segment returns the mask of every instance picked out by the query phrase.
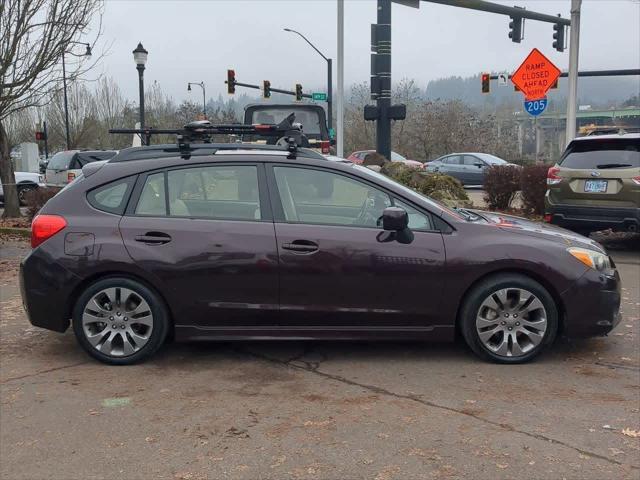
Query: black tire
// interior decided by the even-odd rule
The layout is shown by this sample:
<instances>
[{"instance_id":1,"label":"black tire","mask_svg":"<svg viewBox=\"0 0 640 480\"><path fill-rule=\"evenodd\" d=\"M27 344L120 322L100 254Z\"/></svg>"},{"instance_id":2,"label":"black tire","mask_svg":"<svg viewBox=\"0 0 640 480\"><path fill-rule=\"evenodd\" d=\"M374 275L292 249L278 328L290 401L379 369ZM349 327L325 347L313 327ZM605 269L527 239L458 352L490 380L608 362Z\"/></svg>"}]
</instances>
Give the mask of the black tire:
<instances>
[{"instance_id":1,"label":"black tire","mask_svg":"<svg viewBox=\"0 0 640 480\"><path fill-rule=\"evenodd\" d=\"M120 277L109 277L97 281L89 286L80 296L74 306L72 324L77 341L85 350L91 356L102 362L113 365L129 365L145 360L153 355L163 344L168 334L170 325L168 312L164 302L160 296L151 289L139 282L128 278ZM96 293L108 288L125 288L133 291L147 302L151 311L153 326L147 343L134 353L126 356L114 356L105 354L93 347L86 337L82 323L83 312Z\"/></svg>"},{"instance_id":2,"label":"black tire","mask_svg":"<svg viewBox=\"0 0 640 480\"><path fill-rule=\"evenodd\" d=\"M505 273L489 277L474 287L467 295L460 311L459 324L460 330L465 341L472 351L481 358L495 363L512 364L525 363L536 357L554 341L558 330L558 309L552 296L542 285L525 275ZM484 345L479 336L476 326L476 318L485 299L500 290L509 288L526 290L536 296L544 306L547 321L546 330L540 343L531 350L520 356L514 356L510 357L496 354Z\"/></svg>"},{"instance_id":3,"label":"black tire","mask_svg":"<svg viewBox=\"0 0 640 480\"><path fill-rule=\"evenodd\" d=\"M35 186L37 185L28 184L24 185L18 185L17 189L18 191L18 197L20 206L25 206L26 204L26 200L25 195L26 197L27 192L32 191L39 187Z\"/></svg>"}]
</instances>

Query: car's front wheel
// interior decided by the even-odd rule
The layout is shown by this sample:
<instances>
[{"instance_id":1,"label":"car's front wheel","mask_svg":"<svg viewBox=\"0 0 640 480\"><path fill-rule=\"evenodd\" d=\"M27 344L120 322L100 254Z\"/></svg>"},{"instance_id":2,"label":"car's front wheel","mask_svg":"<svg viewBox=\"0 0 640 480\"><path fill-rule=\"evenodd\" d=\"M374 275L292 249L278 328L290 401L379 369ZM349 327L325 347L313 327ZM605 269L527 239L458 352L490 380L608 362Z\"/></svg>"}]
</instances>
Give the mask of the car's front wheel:
<instances>
[{"instance_id":1,"label":"car's front wheel","mask_svg":"<svg viewBox=\"0 0 640 480\"><path fill-rule=\"evenodd\" d=\"M22 206L26 205L27 197L26 199L27 195L28 192L36 190L38 188L37 185L27 184L23 185L18 185L18 194L19 204Z\"/></svg>"},{"instance_id":2,"label":"car's front wheel","mask_svg":"<svg viewBox=\"0 0 640 480\"><path fill-rule=\"evenodd\" d=\"M460 323L461 331L466 342L473 351L482 358L501 363L524 363L539 355L555 338L558 328L558 309L551 295L542 285L526 276L514 274L503 274L488 278L479 284L468 294L461 310Z\"/></svg>"},{"instance_id":3,"label":"car's front wheel","mask_svg":"<svg viewBox=\"0 0 640 480\"><path fill-rule=\"evenodd\" d=\"M89 286L80 296L75 306L73 314L73 329L79 343L91 356L105 363L120 365L132 364L147 358L157 351L163 343L167 335L169 327L168 313L163 301L155 292L139 282L128 278L110 277L98 281Z\"/></svg>"}]
</instances>

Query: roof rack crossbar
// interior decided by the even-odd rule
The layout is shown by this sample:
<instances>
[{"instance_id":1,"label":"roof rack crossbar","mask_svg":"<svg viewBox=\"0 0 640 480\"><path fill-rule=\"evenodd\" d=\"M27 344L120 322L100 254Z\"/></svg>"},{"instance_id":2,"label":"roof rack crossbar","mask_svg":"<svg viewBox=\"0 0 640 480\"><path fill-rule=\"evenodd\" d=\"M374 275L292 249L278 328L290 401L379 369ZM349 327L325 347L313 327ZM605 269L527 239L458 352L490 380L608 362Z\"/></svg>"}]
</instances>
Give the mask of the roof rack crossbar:
<instances>
[{"instance_id":1,"label":"roof rack crossbar","mask_svg":"<svg viewBox=\"0 0 640 480\"><path fill-rule=\"evenodd\" d=\"M283 150L289 152L287 157L295 160L298 146L308 146L308 140L302 131L301 125L294 123L296 114L292 113L278 124L254 124L250 125L240 124L212 124L208 121L198 121L190 122L180 129L158 129L154 128L132 129L110 129L108 133L119 134L137 134L146 136L167 134L176 136L176 143L182 157L186 159L190 158L192 150L190 144L194 142L205 143L211 143L211 135L256 135L277 140L276 145L283 146Z\"/></svg>"}]
</instances>

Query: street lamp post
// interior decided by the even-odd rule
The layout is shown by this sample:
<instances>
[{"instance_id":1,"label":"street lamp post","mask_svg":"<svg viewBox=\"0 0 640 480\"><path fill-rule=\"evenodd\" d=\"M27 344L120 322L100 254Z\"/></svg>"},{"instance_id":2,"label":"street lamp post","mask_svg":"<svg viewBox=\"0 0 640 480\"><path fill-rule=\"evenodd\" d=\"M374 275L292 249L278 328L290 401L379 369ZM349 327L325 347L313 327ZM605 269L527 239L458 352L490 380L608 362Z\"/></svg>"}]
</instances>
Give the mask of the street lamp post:
<instances>
[{"instance_id":1,"label":"street lamp post","mask_svg":"<svg viewBox=\"0 0 640 480\"><path fill-rule=\"evenodd\" d=\"M91 57L91 48L90 44L81 42L76 42L74 41L69 44L80 44L86 46L86 50L84 54L80 55L65 50L62 55L62 62L64 103L65 121L65 129L66 149L69 150L70 148L70 130L69 123L68 100L67 92L66 73L65 54L69 53L74 56L79 57L85 56L86 57Z\"/></svg>"},{"instance_id":2,"label":"street lamp post","mask_svg":"<svg viewBox=\"0 0 640 480\"><path fill-rule=\"evenodd\" d=\"M139 115L140 129L145 129L144 97L144 72L148 54L148 51L144 49L144 48L140 42L133 52L134 61L138 72L139 82ZM141 142L144 146L149 144L149 136L141 136Z\"/></svg>"},{"instance_id":3,"label":"street lamp post","mask_svg":"<svg viewBox=\"0 0 640 480\"><path fill-rule=\"evenodd\" d=\"M188 91L191 91L191 85L197 85L201 87L202 88L203 96L203 115L206 120L206 96L205 85L203 81L201 82L188 82Z\"/></svg>"},{"instance_id":4,"label":"street lamp post","mask_svg":"<svg viewBox=\"0 0 640 480\"><path fill-rule=\"evenodd\" d=\"M284 28L284 31L297 34L309 44L327 63L327 99L328 121L328 125L330 131L333 127L332 114L332 59L327 57L307 39L304 35L297 31L288 28Z\"/></svg>"}]
</instances>

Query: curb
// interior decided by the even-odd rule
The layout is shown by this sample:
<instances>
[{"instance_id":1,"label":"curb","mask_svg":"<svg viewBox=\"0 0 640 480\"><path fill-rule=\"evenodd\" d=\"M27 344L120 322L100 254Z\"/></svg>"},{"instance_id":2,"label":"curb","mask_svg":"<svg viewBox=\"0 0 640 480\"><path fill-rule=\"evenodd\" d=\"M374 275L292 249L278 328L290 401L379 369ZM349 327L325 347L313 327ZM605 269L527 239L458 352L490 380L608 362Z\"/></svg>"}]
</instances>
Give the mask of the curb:
<instances>
[{"instance_id":1,"label":"curb","mask_svg":"<svg viewBox=\"0 0 640 480\"><path fill-rule=\"evenodd\" d=\"M27 228L13 227L0 227L0 234L9 234L22 236L26 238L30 238L31 236L31 230Z\"/></svg>"}]
</instances>

